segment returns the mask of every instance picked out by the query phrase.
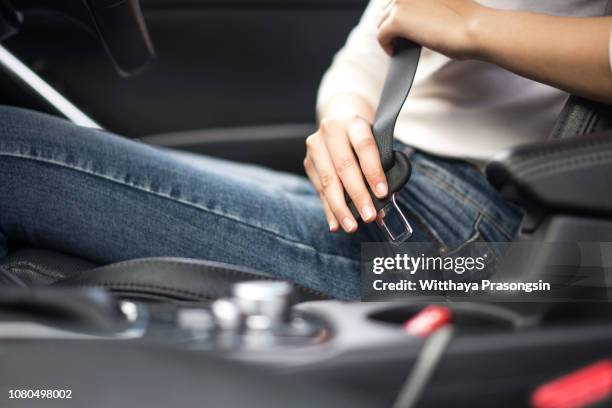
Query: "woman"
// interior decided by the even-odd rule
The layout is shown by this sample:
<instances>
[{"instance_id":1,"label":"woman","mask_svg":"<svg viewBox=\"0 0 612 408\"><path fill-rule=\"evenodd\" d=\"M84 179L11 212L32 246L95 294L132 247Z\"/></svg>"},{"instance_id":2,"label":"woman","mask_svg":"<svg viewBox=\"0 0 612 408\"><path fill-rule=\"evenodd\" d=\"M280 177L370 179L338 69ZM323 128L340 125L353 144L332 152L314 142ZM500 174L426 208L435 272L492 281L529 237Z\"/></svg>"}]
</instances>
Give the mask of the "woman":
<instances>
[{"instance_id":1,"label":"woman","mask_svg":"<svg viewBox=\"0 0 612 408\"><path fill-rule=\"evenodd\" d=\"M243 265L289 279L342 298L358 298L360 243L380 239L375 228L359 228L343 200L347 190L367 224L376 218L365 182L382 198L388 191L370 128L395 37L406 37L425 46L413 90L399 118L396 135L410 153L415 169L411 180L401 192L403 205L415 223L412 241L434 242L444 253L468 240L509 241L515 235L523 212L502 199L488 184L478 167L489 157L506 147L545 138L568 92L612 103L612 79L608 49L612 19L577 17L603 14L606 1L565 1L491 0L478 3L471 0L373 0L324 78L319 95L320 130L308 138L305 168L312 185L305 179L260 168L157 149L99 131L83 129L54 118L17 109L3 108L0 129L0 182L4 194L0 199L0 256L5 256L9 241L24 241L33 245L61 250L105 263L147 256L180 256L209 259ZM551 13L575 17L553 17Z\"/></svg>"}]
</instances>

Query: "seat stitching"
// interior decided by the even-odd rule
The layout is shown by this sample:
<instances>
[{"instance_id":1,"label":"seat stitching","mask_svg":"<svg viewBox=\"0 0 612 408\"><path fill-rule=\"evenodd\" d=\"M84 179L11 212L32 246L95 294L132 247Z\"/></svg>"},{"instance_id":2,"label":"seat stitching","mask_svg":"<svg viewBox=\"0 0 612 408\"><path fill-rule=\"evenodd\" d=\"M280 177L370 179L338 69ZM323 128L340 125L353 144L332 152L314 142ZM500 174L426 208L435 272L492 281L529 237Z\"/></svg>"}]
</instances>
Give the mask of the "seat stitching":
<instances>
[{"instance_id":1,"label":"seat stitching","mask_svg":"<svg viewBox=\"0 0 612 408\"><path fill-rule=\"evenodd\" d=\"M137 259L120 262L109 266L97 268L81 273L75 277L86 277L87 274L97 270L102 270L109 271L119 269L129 265L158 265L161 263L170 267L174 266L178 267L187 268L198 271L219 273L232 275L236 277L247 277L255 279L268 280L273 280L277 278L268 274L261 274L252 272L216 266L192 264L187 262L159 260ZM300 284L294 283L297 289L305 292L309 292L315 295L329 297L322 292Z\"/></svg>"},{"instance_id":2,"label":"seat stitching","mask_svg":"<svg viewBox=\"0 0 612 408\"><path fill-rule=\"evenodd\" d=\"M603 153L600 152L596 153L591 153L585 154L571 158L559 158L559 159L526 169L518 173L519 176L527 176L532 175L538 177L544 177L554 173L558 170L561 169L569 171L584 167L584 165L595 165L603 163L608 163L612 158L612 152L607 152Z\"/></svg>"},{"instance_id":3,"label":"seat stitching","mask_svg":"<svg viewBox=\"0 0 612 408\"><path fill-rule=\"evenodd\" d=\"M10 262L7 266L8 269L17 273L21 270L30 270L30 271L51 279L60 279L65 277L62 274L56 273L34 264L30 262L24 261L19 261L15 262Z\"/></svg>"},{"instance_id":4,"label":"seat stitching","mask_svg":"<svg viewBox=\"0 0 612 408\"><path fill-rule=\"evenodd\" d=\"M600 139L584 141L584 140L575 141L570 139L571 143L566 141L569 139L558 142L552 142L555 143L564 144L557 146L543 146L541 151L535 150L533 151L521 152L516 164L518 165L522 162L530 161L547 157L554 154L568 152L572 153L576 151L576 149L582 149L604 145L612 144L612 142L609 137Z\"/></svg>"},{"instance_id":5,"label":"seat stitching","mask_svg":"<svg viewBox=\"0 0 612 408\"><path fill-rule=\"evenodd\" d=\"M161 285L157 285L144 283L126 282L112 282L106 281L93 284L83 283L79 283L75 286L86 287L102 287L114 289L142 289L140 290L152 289L163 290L175 295L180 295L199 298L213 299L215 295L210 295L204 292L192 291L174 288Z\"/></svg>"}]
</instances>

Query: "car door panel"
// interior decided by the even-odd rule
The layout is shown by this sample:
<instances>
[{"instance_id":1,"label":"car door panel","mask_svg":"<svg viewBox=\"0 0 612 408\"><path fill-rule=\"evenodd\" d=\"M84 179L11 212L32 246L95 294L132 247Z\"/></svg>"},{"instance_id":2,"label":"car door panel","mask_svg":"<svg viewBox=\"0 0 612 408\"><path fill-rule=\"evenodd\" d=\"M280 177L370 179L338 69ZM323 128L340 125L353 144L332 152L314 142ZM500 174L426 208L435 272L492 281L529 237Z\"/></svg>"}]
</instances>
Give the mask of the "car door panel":
<instances>
[{"instance_id":1,"label":"car door panel","mask_svg":"<svg viewBox=\"0 0 612 408\"><path fill-rule=\"evenodd\" d=\"M71 101L104 127L118 134L176 148L258 163L289 171L300 171L304 152L303 139L314 129L316 92L320 78L358 19L367 1L358 0L141 0L142 8L157 55L156 62L146 71L125 80L117 74L97 38L68 19L34 12L27 14L22 32L4 43L8 48ZM191 137L172 140L173 135L183 135L187 131ZM268 129L274 132L270 137L262 137ZM217 138L225 129L226 141ZM22 0L25 9L32 0Z\"/></svg>"},{"instance_id":2,"label":"car door panel","mask_svg":"<svg viewBox=\"0 0 612 408\"><path fill-rule=\"evenodd\" d=\"M285 0L231 0L225 1L191 0L175 2L168 0L147 0L142 2L143 10L157 54L157 62L148 70L133 78L123 79L117 75L96 39L66 21L27 25L25 31L7 42L8 47L87 113L110 130L132 137L161 133L214 127L313 122L315 97L319 79L359 16L364 2L355 0L311 1Z\"/></svg>"}]
</instances>

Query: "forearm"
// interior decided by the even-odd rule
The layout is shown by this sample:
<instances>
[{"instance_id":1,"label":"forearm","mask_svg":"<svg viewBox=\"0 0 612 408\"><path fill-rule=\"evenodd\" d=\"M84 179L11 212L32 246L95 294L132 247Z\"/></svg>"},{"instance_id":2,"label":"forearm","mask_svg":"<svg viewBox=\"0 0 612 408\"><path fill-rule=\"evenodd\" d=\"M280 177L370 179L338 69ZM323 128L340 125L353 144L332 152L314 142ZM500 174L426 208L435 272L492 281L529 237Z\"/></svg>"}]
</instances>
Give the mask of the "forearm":
<instances>
[{"instance_id":1,"label":"forearm","mask_svg":"<svg viewBox=\"0 0 612 408\"><path fill-rule=\"evenodd\" d=\"M372 124L374 117L374 109L366 99L357 94L343 93L330 98L321 108L318 113L319 119L330 118L342 119L354 116L359 116Z\"/></svg>"},{"instance_id":2,"label":"forearm","mask_svg":"<svg viewBox=\"0 0 612 408\"><path fill-rule=\"evenodd\" d=\"M609 46L612 18L607 17L591 18L576 18L560 17L524 12L506 11L482 8L474 18L470 28L470 38L473 45L473 57L496 64L525 77L559 88L571 93L607 103L612 103L612 75L610 67Z\"/></svg>"}]
</instances>

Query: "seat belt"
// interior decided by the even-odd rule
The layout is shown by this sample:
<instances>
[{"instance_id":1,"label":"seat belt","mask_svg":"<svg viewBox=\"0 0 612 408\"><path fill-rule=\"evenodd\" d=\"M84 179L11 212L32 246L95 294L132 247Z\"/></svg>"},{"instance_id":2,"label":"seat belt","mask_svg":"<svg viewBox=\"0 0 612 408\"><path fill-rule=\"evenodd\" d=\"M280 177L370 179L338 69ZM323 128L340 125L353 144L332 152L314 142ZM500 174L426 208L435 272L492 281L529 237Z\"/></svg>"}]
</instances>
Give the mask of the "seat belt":
<instances>
[{"instance_id":1,"label":"seat belt","mask_svg":"<svg viewBox=\"0 0 612 408\"><path fill-rule=\"evenodd\" d=\"M386 176L389 194L383 199L378 199L367 185L367 188L377 212L376 222L391 243L402 243L412 235L412 228L398 203L397 198L398 191L405 185L411 175L411 165L407 155L402 151L393 150L395 124L412 86L416 72L421 52L421 46L403 38L397 38L394 47L394 51L372 127L372 131L381 157L382 166ZM356 220L360 219L359 213L350 197L346 194L347 202L352 213Z\"/></svg>"}]
</instances>

